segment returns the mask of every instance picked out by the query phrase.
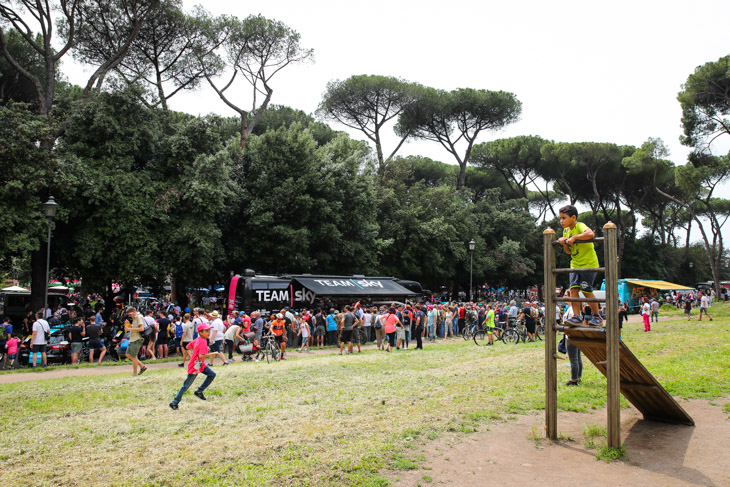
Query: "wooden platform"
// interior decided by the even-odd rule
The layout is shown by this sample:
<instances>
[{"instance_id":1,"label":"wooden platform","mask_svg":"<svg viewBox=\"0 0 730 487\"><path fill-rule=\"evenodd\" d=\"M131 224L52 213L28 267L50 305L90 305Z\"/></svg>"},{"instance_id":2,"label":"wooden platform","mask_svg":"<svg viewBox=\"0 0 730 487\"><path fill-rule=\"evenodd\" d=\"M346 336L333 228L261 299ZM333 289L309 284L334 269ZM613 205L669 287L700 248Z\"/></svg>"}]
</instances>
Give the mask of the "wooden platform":
<instances>
[{"instance_id":1,"label":"wooden platform","mask_svg":"<svg viewBox=\"0 0 730 487\"><path fill-rule=\"evenodd\" d=\"M647 420L694 425L694 421L666 390L659 383L633 354L623 342L619 340L620 348L620 392ZM607 377L606 350L606 332L603 327L569 326L559 326L558 330L565 332L572 344L578 347L581 351L598 369L603 375Z\"/></svg>"}]
</instances>

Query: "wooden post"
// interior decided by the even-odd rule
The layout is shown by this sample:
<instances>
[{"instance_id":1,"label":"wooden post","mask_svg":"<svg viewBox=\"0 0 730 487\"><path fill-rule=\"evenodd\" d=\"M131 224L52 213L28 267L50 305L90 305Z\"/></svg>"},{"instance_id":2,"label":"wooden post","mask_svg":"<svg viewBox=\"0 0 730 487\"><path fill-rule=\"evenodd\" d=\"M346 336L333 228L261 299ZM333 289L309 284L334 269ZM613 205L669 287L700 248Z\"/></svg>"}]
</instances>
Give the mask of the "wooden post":
<instances>
[{"instance_id":1,"label":"wooden post","mask_svg":"<svg viewBox=\"0 0 730 487\"><path fill-rule=\"evenodd\" d=\"M606 300L606 350L607 372L607 421L608 447L619 448L621 444L620 421L620 368L618 306L618 268L617 245L617 226L609 221L604 226L604 256Z\"/></svg>"},{"instance_id":2,"label":"wooden post","mask_svg":"<svg viewBox=\"0 0 730 487\"><path fill-rule=\"evenodd\" d=\"M546 437L553 441L557 440L557 373L556 346L556 337L555 302L554 297L556 289L556 278L553 272L556 262L555 251L552 244L555 238L555 231L549 227L544 232L544 285L545 307L545 397Z\"/></svg>"}]
</instances>

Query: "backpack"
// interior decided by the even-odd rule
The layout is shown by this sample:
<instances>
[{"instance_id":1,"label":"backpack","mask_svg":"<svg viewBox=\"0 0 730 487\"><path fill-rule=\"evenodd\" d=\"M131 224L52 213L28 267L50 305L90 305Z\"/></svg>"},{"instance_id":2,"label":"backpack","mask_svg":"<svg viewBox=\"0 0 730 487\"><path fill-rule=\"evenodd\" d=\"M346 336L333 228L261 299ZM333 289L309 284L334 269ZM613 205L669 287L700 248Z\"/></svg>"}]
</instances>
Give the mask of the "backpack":
<instances>
[{"instance_id":1,"label":"backpack","mask_svg":"<svg viewBox=\"0 0 730 487\"><path fill-rule=\"evenodd\" d=\"M531 318L536 319L539 317L539 314L537 309L533 307L531 307L530 310L530 314Z\"/></svg>"},{"instance_id":2,"label":"backpack","mask_svg":"<svg viewBox=\"0 0 730 487\"><path fill-rule=\"evenodd\" d=\"M0 341L5 341L8 339L6 326L4 325L0 325Z\"/></svg>"}]
</instances>

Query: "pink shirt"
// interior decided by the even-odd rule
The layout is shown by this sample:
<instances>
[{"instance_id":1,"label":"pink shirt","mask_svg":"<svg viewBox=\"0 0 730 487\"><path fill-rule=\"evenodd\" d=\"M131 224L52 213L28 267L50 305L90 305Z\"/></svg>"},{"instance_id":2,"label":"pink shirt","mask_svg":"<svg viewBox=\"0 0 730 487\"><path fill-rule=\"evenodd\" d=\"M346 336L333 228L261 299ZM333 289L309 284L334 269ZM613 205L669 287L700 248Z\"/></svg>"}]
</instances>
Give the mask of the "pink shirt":
<instances>
[{"instance_id":1,"label":"pink shirt","mask_svg":"<svg viewBox=\"0 0 730 487\"><path fill-rule=\"evenodd\" d=\"M395 332L396 328L397 316L389 313L383 316L384 320L384 331L386 334Z\"/></svg>"},{"instance_id":2,"label":"pink shirt","mask_svg":"<svg viewBox=\"0 0 730 487\"><path fill-rule=\"evenodd\" d=\"M17 354L19 339L17 338L12 338L7 340L6 344L7 348L7 353L10 354Z\"/></svg>"},{"instance_id":3,"label":"pink shirt","mask_svg":"<svg viewBox=\"0 0 730 487\"><path fill-rule=\"evenodd\" d=\"M188 344L187 348L192 350L192 354L188 366L188 374L199 374L206 366L204 356L209 352L207 339L198 336L192 343Z\"/></svg>"}]
</instances>

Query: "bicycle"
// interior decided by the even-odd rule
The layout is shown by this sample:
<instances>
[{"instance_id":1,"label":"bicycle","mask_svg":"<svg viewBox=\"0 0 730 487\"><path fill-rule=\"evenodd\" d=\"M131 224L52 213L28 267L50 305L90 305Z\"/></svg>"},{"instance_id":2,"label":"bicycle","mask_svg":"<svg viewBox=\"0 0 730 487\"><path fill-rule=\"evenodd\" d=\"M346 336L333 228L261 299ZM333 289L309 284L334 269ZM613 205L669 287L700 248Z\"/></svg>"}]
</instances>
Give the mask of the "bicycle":
<instances>
[{"instance_id":1,"label":"bicycle","mask_svg":"<svg viewBox=\"0 0 730 487\"><path fill-rule=\"evenodd\" d=\"M261 336L261 346L257 355L257 359L261 360L265 359L268 363L279 361L281 359L280 348L276 342L273 334L269 332Z\"/></svg>"}]
</instances>

